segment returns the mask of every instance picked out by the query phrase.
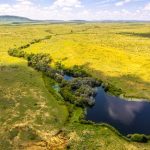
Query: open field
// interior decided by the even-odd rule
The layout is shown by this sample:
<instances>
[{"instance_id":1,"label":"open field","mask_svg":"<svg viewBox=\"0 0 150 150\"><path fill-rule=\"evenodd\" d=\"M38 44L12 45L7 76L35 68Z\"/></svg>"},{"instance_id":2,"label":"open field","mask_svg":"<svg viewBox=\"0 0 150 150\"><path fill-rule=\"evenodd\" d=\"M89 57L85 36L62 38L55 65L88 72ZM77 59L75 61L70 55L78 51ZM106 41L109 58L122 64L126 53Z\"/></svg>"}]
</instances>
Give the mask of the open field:
<instances>
[{"instance_id":1,"label":"open field","mask_svg":"<svg viewBox=\"0 0 150 150\"><path fill-rule=\"evenodd\" d=\"M61 61L68 67L75 65L73 64L85 65L85 69L89 71L94 76L101 79L105 82L110 82L114 85L122 88L126 96L133 97L141 97L150 99L150 56L149 49L150 45L149 40L149 29L150 25L146 24L78 24L64 24L60 25L42 25L0 26L0 90L0 120L0 149L40 149L65 149L65 147L77 150L86 149L123 150L150 149L150 143L143 144L128 142L110 129L104 126L98 126L82 124L78 123L79 117L83 110L79 108L73 107L73 112L68 119L69 111L72 106L68 106L52 92L53 89L49 86L49 92L41 73L29 68L25 60L8 56L8 49L24 45L30 42L34 39L42 38L48 35L52 35L52 38L33 45L26 49L26 52L31 53L50 53L54 61Z\"/></svg>"},{"instance_id":2,"label":"open field","mask_svg":"<svg viewBox=\"0 0 150 150\"><path fill-rule=\"evenodd\" d=\"M0 38L2 43L0 47L1 51L0 52L0 110L1 108L0 115L0 136L1 140L0 145L0 149L13 149L18 148L31 142L44 140L47 141L61 129L64 123L68 117L68 111L66 106L57 101L53 95L49 93L43 82L42 74L37 72L32 69L28 67L26 61L21 59L15 58L8 56L7 51L9 47L16 45L19 46L35 37L31 34L26 34L29 29L29 27L26 31L26 27L20 30L15 27L10 29L9 30L10 26L5 30L0 30L8 33L9 31L9 35L5 34ZM39 36L39 34L35 34Z\"/></svg>"},{"instance_id":3,"label":"open field","mask_svg":"<svg viewBox=\"0 0 150 150\"><path fill-rule=\"evenodd\" d=\"M149 40L150 30L149 31L150 25L148 24L132 24L103 24L69 25L52 25L49 29L51 34L53 35L51 39L42 42L34 45L25 50L26 52L33 53L38 53L40 52L49 53L55 61L61 61L68 67L72 66L76 64L81 65L85 65L85 69L89 71L92 75L106 82L112 83L113 85L122 89L125 97L129 97L150 99L150 48L150 44Z\"/></svg>"}]
</instances>

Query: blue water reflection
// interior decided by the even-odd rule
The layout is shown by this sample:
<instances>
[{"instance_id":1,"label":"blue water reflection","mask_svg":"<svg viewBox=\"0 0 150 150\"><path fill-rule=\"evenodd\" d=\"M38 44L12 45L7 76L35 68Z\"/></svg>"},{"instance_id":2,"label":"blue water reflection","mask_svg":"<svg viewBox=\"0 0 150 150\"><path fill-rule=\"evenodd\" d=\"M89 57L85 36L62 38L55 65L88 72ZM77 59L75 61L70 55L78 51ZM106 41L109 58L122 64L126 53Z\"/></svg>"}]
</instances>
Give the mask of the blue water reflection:
<instances>
[{"instance_id":1,"label":"blue water reflection","mask_svg":"<svg viewBox=\"0 0 150 150\"><path fill-rule=\"evenodd\" d=\"M89 120L93 121L97 123L101 123L102 122L107 123L113 126L118 129L121 133L125 134L125 135L134 133L149 134L150 134L150 103L148 102L127 101L113 96L108 95L103 89L102 87L98 87L97 90L98 93L97 94L95 99L96 101L95 105L91 108L88 108L87 111L86 119Z\"/></svg>"},{"instance_id":2,"label":"blue water reflection","mask_svg":"<svg viewBox=\"0 0 150 150\"><path fill-rule=\"evenodd\" d=\"M68 81L73 79L73 77L68 75L64 75L64 79Z\"/></svg>"}]
</instances>

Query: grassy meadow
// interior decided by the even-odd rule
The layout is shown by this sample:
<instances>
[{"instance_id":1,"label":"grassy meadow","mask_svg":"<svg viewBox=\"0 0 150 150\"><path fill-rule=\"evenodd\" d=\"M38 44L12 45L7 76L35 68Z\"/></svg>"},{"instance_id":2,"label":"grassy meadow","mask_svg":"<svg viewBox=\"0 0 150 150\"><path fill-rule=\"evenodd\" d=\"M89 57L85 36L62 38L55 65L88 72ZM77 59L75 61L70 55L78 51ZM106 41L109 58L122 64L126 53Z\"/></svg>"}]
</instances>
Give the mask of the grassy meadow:
<instances>
[{"instance_id":1,"label":"grassy meadow","mask_svg":"<svg viewBox=\"0 0 150 150\"><path fill-rule=\"evenodd\" d=\"M12 57L8 56L7 52L10 47L19 46L27 43L36 37L37 38L44 35L43 31L43 35L39 28L35 30L31 27L9 27L1 27L1 33L0 40L2 44L0 46L0 108L0 140L0 149L19 149L29 144L32 140L37 142L43 140L47 141L51 137L59 132L68 117L68 110L66 106L57 101L55 97L50 93L48 91L43 81L42 74L35 71L27 66L27 64L25 60ZM29 34L28 30L32 30L33 32Z\"/></svg>"},{"instance_id":2,"label":"grassy meadow","mask_svg":"<svg viewBox=\"0 0 150 150\"><path fill-rule=\"evenodd\" d=\"M150 143L136 143L127 141L112 130L105 126L88 125L79 123L79 117L83 112L82 108L78 108L65 103L60 96L55 93L51 87L51 82L46 79L43 80L42 74L27 66L26 60L20 58L10 57L7 52L11 48L19 47L28 43L35 39L43 38L48 35L52 35L51 39L45 40L39 43L34 44L24 50L29 53L49 53L52 57L54 62L61 61L66 67L70 67L76 64L83 65L86 70L95 77L101 79L105 82L109 82L118 87L122 88L125 97L132 97L150 99L150 41L149 43L150 28L150 24L127 24L112 24L100 23L98 24L62 24L40 25L0 25L0 110L0 149L8 150L13 149L41 150L50 149L68 149L79 150L84 149L89 150L93 149L108 150L142 150L146 150L150 149ZM71 116L69 113L71 109L72 111Z\"/></svg>"},{"instance_id":3,"label":"grassy meadow","mask_svg":"<svg viewBox=\"0 0 150 150\"><path fill-rule=\"evenodd\" d=\"M70 67L76 64L79 65L84 65L86 70L91 74L107 83L108 82L113 84L114 86L119 87L123 90L125 97L130 97L139 98L150 99L150 54L149 50L150 44L149 40L150 28L150 24L133 24L135 23L127 24L94 24L72 25L52 25L49 32L53 35L51 39L34 45L27 49L26 48L26 52L33 53L37 53L41 52L50 53L54 61L62 61L65 66Z\"/></svg>"}]
</instances>

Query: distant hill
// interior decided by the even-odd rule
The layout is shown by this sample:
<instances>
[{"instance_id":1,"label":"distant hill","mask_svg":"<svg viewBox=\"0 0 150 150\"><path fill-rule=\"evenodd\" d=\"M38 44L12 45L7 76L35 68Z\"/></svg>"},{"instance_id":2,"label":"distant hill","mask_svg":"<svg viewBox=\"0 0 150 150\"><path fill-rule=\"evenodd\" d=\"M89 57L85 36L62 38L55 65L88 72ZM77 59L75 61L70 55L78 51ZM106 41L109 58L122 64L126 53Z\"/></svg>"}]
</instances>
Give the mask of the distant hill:
<instances>
[{"instance_id":1,"label":"distant hill","mask_svg":"<svg viewBox=\"0 0 150 150\"><path fill-rule=\"evenodd\" d=\"M3 15L1 16L0 17L0 24L10 23L14 24L27 23L62 23L65 21L61 20L33 20L25 17L15 16L7 15Z\"/></svg>"},{"instance_id":2,"label":"distant hill","mask_svg":"<svg viewBox=\"0 0 150 150\"><path fill-rule=\"evenodd\" d=\"M32 20L28 18L16 16L3 15L5 16L0 16L0 23L7 23L20 22L31 22Z\"/></svg>"},{"instance_id":3,"label":"distant hill","mask_svg":"<svg viewBox=\"0 0 150 150\"><path fill-rule=\"evenodd\" d=\"M29 23L40 24L47 23L45 24L52 23L96 23L100 22L109 23L117 22L122 23L129 22L133 23L131 22L150 22L150 21L145 21L129 20L70 20L66 21L62 20L34 20L24 17L17 16L5 15L1 15L0 18L0 24L16 24Z\"/></svg>"}]
</instances>

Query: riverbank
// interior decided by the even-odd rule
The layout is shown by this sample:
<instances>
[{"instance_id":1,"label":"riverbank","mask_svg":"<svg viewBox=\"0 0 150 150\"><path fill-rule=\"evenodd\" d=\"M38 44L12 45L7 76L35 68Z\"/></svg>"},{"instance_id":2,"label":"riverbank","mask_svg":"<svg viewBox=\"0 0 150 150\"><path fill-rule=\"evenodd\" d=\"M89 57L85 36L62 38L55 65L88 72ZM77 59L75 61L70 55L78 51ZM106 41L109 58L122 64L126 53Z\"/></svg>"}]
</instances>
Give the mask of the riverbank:
<instances>
[{"instance_id":1,"label":"riverbank","mask_svg":"<svg viewBox=\"0 0 150 150\"><path fill-rule=\"evenodd\" d=\"M66 123L65 122L65 126L67 126L71 124L75 124L74 123L78 124L78 126L82 126L86 125L89 126L93 126L93 128L101 127L99 128L104 127L106 129L108 129L115 133L118 137L122 138L127 141L130 142L132 141L137 142L141 142L145 143L149 141L150 140L150 136L142 134L131 134L126 136L122 135L119 131L112 126L106 123L93 123L95 122L85 120L86 113L86 109L85 111L84 109L73 104L68 103L65 101L64 101L66 104L68 108L69 112L69 117ZM51 88L53 87L58 83L54 80L49 78L45 75L43 75L43 78L48 89L51 89L51 92L56 94L56 93L60 96L58 91L56 91L56 89ZM66 132L65 130L62 132Z\"/></svg>"},{"instance_id":2,"label":"riverbank","mask_svg":"<svg viewBox=\"0 0 150 150\"><path fill-rule=\"evenodd\" d=\"M12 49L7 52L12 56L19 57L23 57L27 59L28 61L28 65L32 67L36 70L43 72L47 77L52 78L59 85L57 90L61 95L64 99L65 101L69 101L71 104L77 106L75 107L80 107L84 108L87 106L91 106L95 104L94 98L96 94L96 93L93 88L100 86L102 82L88 76L88 74L82 70L82 68L78 66L76 66L70 69L66 69L61 63L56 63L56 67L55 69L50 67L49 65L51 61L50 55L46 54L27 54L23 51L21 50L25 48L20 48L18 49ZM119 96L121 92L120 88L119 90L115 88L109 84L107 86L103 84L104 85L102 85L105 91L111 91L117 95L119 94ZM149 140L149 139L146 135L142 136L143 135L138 135L138 141L140 137L141 141L139 142L144 142ZM66 82L63 76L66 74L70 75L75 78L74 79L67 81L66 79ZM132 137L132 135L128 137L133 140L134 134ZM69 108L69 111L71 115L72 109ZM82 87L82 86L86 87L86 89ZM86 121L84 122L88 123L90 122ZM57 85L52 85L55 86Z\"/></svg>"}]
</instances>

